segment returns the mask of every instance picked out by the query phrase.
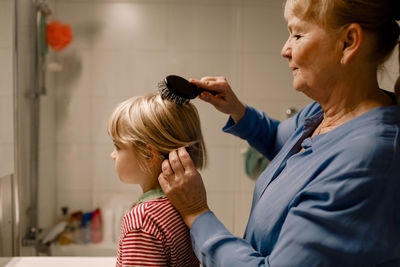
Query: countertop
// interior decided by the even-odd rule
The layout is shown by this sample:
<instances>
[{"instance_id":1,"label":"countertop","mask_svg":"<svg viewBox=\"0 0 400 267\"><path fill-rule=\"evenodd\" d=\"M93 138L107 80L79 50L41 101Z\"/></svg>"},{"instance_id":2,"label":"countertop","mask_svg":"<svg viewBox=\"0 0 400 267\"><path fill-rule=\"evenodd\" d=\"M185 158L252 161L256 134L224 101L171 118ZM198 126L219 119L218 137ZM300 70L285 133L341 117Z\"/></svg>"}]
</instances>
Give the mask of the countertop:
<instances>
[{"instance_id":1,"label":"countertop","mask_svg":"<svg viewBox=\"0 0 400 267\"><path fill-rule=\"evenodd\" d=\"M0 257L0 267L34 267L38 266L43 267L82 267L114 267L116 263L116 257L8 257Z\"/></svg>"}]
</instances>

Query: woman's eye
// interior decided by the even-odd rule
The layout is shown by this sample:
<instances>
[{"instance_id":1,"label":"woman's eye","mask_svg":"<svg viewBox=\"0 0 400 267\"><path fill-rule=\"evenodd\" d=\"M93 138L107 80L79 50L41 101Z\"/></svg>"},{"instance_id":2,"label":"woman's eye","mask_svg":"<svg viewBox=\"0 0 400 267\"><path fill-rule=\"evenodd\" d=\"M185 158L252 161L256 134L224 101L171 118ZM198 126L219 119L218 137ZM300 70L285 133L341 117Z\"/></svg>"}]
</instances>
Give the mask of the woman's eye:
<instances>
[{"instance_id":1,"label":"woman's eye","mask_svg":"<svg viewBox=\"0 0 400 267\"><path fill-rule=\"evenodd\" d=\"M114 143L114 146L116 150L119 150L120 149L118 145Z\"/></svg>"}]
</instances>

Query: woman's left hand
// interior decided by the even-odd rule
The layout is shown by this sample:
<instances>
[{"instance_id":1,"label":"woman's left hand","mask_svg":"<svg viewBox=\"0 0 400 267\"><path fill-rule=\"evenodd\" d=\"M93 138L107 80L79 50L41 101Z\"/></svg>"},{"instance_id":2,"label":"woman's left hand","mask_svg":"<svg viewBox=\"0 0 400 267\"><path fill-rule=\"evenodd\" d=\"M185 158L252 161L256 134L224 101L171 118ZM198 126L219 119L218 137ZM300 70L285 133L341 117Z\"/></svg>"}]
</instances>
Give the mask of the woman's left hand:
<instances>
[{"instance_id":1,"label":"woman's left hand","mask_svg":"<svg viewBox=\"0 0 400 267\"><path fill-rule=\"evenodd\" d=\"M174 206L180 213L187 226L190 227L194 220L203 213L209 210L206 198L206 191L200 174L196 169L190 156L184 147L182 147L169 153L169 159L162 162L162 171L158 178L160 184L164 192Z\"/></svg>"}]
</instances>

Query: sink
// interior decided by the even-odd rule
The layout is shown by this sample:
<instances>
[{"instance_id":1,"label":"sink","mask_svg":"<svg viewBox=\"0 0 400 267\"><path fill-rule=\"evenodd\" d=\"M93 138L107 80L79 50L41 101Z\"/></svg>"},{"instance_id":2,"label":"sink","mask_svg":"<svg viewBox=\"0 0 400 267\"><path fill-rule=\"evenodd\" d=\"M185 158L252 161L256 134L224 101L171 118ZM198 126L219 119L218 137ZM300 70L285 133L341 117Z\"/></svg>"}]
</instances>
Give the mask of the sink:
<instances>
[{"instance_id":1,"label":"sink","mask_svg":"<svg viewBox=\"0 0 400 267\"><path fill-rule=\"evenodd\" d=\"M0 267L34 267L38 266L43 267L55 267L53 266L62 267L114 267L116 264L116 257L14 257L10 258L0 257Z\"/></svg>"}]
</instances>

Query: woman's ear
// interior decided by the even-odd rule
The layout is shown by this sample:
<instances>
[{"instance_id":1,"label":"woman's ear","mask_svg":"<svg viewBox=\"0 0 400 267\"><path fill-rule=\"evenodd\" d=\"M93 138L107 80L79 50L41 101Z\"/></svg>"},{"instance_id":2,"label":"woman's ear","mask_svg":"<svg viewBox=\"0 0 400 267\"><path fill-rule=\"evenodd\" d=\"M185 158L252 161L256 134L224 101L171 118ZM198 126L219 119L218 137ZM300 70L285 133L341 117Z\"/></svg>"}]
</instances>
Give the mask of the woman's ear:
<instances>
[{"instance_id":1,"label":"woman's ear","mask_svg":"<svg viewBox=\"0 0 400 267\"><path fill-rule=\"evenodd\" d=\"M352 23L345 28L343 29L341 38L340 43L342 51L341 65L342 64L346 64L359 52L363 39L363 31L362 27L358 24L356 23Z\"/></svg>"}]
</instances>

